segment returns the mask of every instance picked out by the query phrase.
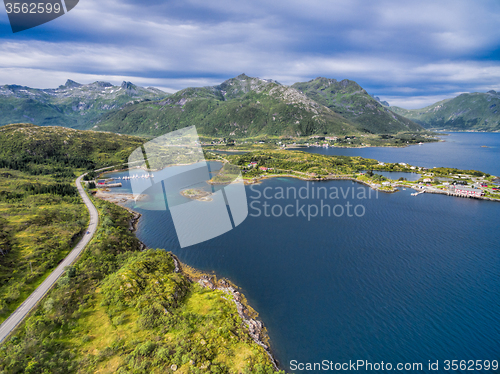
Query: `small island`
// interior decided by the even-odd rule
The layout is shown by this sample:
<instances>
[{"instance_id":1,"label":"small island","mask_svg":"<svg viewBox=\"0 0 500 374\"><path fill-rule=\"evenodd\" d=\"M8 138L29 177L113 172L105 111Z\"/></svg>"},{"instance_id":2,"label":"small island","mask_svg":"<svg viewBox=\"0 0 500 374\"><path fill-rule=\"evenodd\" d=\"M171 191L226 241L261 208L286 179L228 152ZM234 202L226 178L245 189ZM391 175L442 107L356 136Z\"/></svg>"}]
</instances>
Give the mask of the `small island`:
<instances>
[{"instance_id":1,"label":"small island","mask_svg":"<svg viewBox=\"0 0 500 374\"><path fill-rule=\"evenodd\" d=\"M212 201L211 197L212 193L199 189L187 189L180 191L181 195L188 198L197 200L202 201Z\"/></svg>"}]
</instances>

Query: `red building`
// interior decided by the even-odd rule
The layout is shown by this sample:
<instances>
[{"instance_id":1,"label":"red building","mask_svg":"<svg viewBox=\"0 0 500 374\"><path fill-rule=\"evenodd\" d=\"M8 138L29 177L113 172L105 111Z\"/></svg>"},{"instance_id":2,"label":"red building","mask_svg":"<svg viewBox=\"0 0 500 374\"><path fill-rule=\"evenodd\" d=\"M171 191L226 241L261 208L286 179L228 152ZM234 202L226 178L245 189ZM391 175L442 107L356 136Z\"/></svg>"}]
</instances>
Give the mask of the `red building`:
<instances>
[{"instance_id":1,"label":"red building","mask_svg":"<svg viewBox=\"0 0 500 374\"><path fill-rule=\"evenodd\" d=\"M462 196L473 197L479 197L484 195L484 194L483 190L479 189L462 186L456 186L455 189L455 193L456 193Z\"/></svg>"}]
</instances>

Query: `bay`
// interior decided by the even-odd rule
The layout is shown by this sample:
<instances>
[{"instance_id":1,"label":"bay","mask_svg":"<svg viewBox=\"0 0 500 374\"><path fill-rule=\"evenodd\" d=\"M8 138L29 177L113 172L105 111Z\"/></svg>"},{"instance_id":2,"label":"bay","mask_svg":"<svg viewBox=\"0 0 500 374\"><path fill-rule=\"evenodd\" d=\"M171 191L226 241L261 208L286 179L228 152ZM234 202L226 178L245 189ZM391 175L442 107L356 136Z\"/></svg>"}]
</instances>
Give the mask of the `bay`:
<instances>
[{"instance_id":1,"label":"bay","mask_svg":"<svg viewBox=\"0 0 500 374\"><path fill-rule=\"evenodd\" d=\"M149 247L163 248L173 252L188 265L229 278L240 287L250 303L259 313L269 332L273 352L284 369L295 372L294 363L330 361L334 363L364 360L374 363L423 363L423 372L430 372L427 368L428 361L441 360L441 371L444 360L492 360L500 358L500 260L499 203L429 194L413 197L410 190L390 194L376 193L367 187L348 181L307 182L289 178L274 178L246 188L250 214L243 223L224 235L191 247L180 249L169 210L151 211L129 205L142 214L136 235ZM404 162L425 167L444 166L479 170L499 175L498 154L500 134L476 134L458 133L446 137L446 142L404 148L322 149L317 150L374 158L386 162ZM281 190L303 192L323 186L330 194L319 193L302 198L291 195L282 199L276 193ZM306 214L315 206L319 209L315 217ZM339 191L340 197L335 199L332 191Z\"/></svg>"}]
</instances>

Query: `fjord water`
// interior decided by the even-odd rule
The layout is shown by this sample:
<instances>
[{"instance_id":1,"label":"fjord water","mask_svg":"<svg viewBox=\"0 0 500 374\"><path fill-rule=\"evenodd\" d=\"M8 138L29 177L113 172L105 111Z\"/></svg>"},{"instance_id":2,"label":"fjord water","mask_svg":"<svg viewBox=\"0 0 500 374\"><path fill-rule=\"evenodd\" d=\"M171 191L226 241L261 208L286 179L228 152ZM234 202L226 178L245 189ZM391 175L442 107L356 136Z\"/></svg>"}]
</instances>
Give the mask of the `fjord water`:
<instances>
[{"instance_id":1,"label":"fjord water","mask_svg":"<svg viewBox=\"0 0 500 374\"><path fill-rule=\"evenodd\" d=\"M404 162L412 165L430 168L435 167L450 167L468 170L477 170L492 174L500 177L500 133L467 133L447 132L445 136L439 137L445 142L429 143L418 146L399 148L370 147L366 148L324 148L314 147L301 149L307 152L332 155L358 156L375 159L382 162Z\"/></svg>"},{"instance_id":2,"label":"fjord water","mask_svg":"<svg viewBox=\"0 0 500 374\"><path fill-rule=\"evenodd\" d=\"M440 360L440 372L444 372L443 360L492 360L500 358L500 233L498 229L500 203L428 194L413 197L410 190L389 194L374 194L373 190L349 181L333 181L313 183L287 178L275 178L247 188L250 215L242 224L226 234L197 245L180 249L169 211L148 211L136 208L142 215L136 234L149 247L171 249L184 263L230 279L240 287L252 306L258 311L269 332L273 351L284 369L290 370L290 361L307 362L363 360L389 363L422 363L426 373L428 361ZM477 134L456 134L463 152L470 147L466 164L462 165L439 153L436 147L441 146L447 152L446 142L405 148L408 156L413 148L424 160L398 159L399 148L350 150L356 154L385 161L400 161L425 166L449 166L478 169L498 175L498 157L493 164L485 154L500 147L500 134L482 134L481 145L488 145L492 148L473 147ZM338 199L324 198L323 204L363 206L366 212L362 217L342 215L307 218L293 209L288 210L296 216L265 217L262 210L265 202L272 207L298 204L292 195L283 200L274 195L280 187L300 189L308 186L357 192ZM310 196L306 199L298 199L299 205L314 205L321 206L321 198ZM425 159L421 149L431 148ZM265 192L270 199L258 195Z\"/></svg>"}]
</instances>

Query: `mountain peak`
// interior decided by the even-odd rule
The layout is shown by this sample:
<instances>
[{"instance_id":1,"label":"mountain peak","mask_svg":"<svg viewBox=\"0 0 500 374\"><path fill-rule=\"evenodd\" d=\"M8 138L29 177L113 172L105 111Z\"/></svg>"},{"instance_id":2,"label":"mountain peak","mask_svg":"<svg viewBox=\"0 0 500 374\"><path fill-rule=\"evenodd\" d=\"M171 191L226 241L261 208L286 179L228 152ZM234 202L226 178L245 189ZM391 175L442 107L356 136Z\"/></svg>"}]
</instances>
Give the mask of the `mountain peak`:
<instances>
[{"instance_id":1,"label":"mountain peak","mask_svg":"<svg viewBox=\"0 0 500 374\"><path fill-rule=\"evenodd\" d=\"M70 79L68 79L65 84L66 85L60 86L66 88L70 88L79 87L83 85Z\"/></svg>"},{"instance_id":2,"label":"mountain peak","mask_svg":"<svg viewBox=\"0 0 500 374\"><path fill-rule=\"evenodd\" d=\"M97 81L92 84L92 85L100 87L112 87L113 85L111 83L102 81Z\"/></svg>"},{"instance_id":3,"label":"mountain peak","mask_svg":"<svg viewBox=\"0 0 500 374\"><path fill-rule=\"evenodd\" d=\"M313 82L315 81L331 83L337 83L337 80L333 78L320 77L320 76L310 80L309 82Z\"/></svg>"},{"instance_id":4,"label":"mountain peak","mask_svg":"<svg viewBox=\"0 0 500 374\"><path fill-rule=\"evenodd\" d=\"M378 97L370 94L371 98L372 97L378 102L384 106L388 107L390 106L388 102L386 101L380 101L382 100Z\"/></svg>"},{"instance_id":5,"label":"mountain peak","mask_svg":"<svg viewBox=\"0 0 500 374\"><path fill-rule=\"evenodd\" d=\"M122 88L125 89L131 89L135 88L135 85L132 83L127 81L123 81L121 85Z\"/></svg>"},{"instance_id":6,"label":"mountain peak","mask_svg":"<svg viewBox=\"0 0 500 374\"><path fill-rule=\"evenodd\" d=\"M381 103L371 96L356 82L348 79L339 80L319 77L308 82L303 82L295 83L292 87L302 92L311 99L329 108L338 114L358 125L361 130L373 133L395 133L401 131L418 131L422 129L420 125L402 117L399 117L382 106Z\"/></svg>"}]
</instances>

